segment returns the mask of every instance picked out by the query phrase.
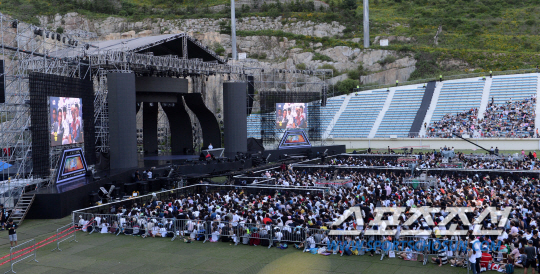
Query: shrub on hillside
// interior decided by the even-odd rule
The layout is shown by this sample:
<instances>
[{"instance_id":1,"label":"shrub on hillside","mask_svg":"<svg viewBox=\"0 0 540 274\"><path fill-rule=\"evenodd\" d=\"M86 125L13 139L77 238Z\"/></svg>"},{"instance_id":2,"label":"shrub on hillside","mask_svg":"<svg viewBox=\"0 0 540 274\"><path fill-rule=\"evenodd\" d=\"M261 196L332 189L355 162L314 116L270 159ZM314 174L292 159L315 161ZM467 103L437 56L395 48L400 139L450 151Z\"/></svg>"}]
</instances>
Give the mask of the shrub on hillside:
<instances>
[{"instance_id":1,"label":"shrub on hillside","mask_svg":"<svg viewBox=\"0 0 540 274\"><path fill-rule=\"evenodd\" d=\"M330 69L334 72L333 73L334 78L335 76L339 75L339 71L332 65L328 64L323 64L325 65L319 66L319 69Z\"/></svg>"},{"instance_id":2,"label":"shrub on hillside","mask_svg":"<svg viewBox=\"0 0 540 274\"><path fill-rule=\"evenodd\" d=\"M356 88L359 84L359 80L347 79L342 81L341 81L336 84L335 89L336 94L335 95L347 94L352 92L354 88Z\"/></svg>"},{"instance_id":3,"label":"shrub on hillside","mask_svg":"<svg viewBox=\"0 0 540 274\"><path fill-rule=\"evenodd\" d=\"M315 52L313 57L312 60L316 60L332 62L333 60L329 56L319 53Z\"/></svg>"}]
</instances>

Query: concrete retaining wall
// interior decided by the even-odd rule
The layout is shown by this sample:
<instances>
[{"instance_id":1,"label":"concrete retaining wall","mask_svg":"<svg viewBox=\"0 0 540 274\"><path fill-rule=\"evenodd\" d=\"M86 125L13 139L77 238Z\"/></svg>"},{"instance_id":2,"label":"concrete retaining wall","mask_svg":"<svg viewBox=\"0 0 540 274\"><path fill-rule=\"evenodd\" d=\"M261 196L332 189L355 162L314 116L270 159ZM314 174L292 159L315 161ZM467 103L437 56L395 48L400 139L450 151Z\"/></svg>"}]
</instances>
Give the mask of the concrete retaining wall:
<instances>
[{"instance_id":1,"label":"concrete retaining wall","mask_svg":"<svg viewBox=\"0 0 540 274\"><path fill-rule=\"evenodd\" d=\"M398 138L394 139L386 138L375 138L369 139L365 138L361 139L331 139L327 140L327 144L342 145L346 145L347 149L370 148L381 149L389 147L393 148L410 147L430 149L438 149L445 146L457 149L473 149L478 147L460 139L430 138ZM482 139L470 139L475 143L487 149L491 149L491 146L500 148L498 150L519 150L523 149L528 150L540 150L540 139L538 138L521 139L513 138L486 138Z\"/></svg>"}]
</instances>

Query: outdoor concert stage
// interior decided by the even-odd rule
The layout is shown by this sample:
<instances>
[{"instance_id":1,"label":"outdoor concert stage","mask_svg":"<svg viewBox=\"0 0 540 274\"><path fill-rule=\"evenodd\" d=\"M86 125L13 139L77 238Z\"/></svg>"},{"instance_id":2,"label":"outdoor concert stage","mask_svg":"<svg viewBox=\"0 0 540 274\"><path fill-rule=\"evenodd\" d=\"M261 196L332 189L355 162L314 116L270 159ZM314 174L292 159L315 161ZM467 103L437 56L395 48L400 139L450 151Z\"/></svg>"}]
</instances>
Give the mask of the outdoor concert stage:
<instances>
[{"instance_id":1,"label":"outdoor concert stage","mask_svg":"<svg viewBox=\"0 0 540 274\"><path fill-rule=\"evenodd\" d=\"M195 160L199 158L198 156L194 155L162 155L158 156L150 156L144 157L144 160L147 161L153 161L157 160L158 161L163 161L182 160Z\"/></svg>"},{"instance_id":2,"label":"outdoor concert stage","mask_svg":"<svg viewBox=\"0 0 540 274\"><path fill-rule=\"evenodd\" d=\"M251 168L252 164L251 159L229 162L198 162L198 156L188 155L174 155L172 156L159 156L147 157L151 160L143 160L144 164L149 164L136 169L113 170L99 173L94 176L87 176L46 188L41 188L26 194L36 194L33 204L26 218L35 219L48 219L63 218L75 210L91 206L92 202L99 200L97 194L101 186L109 191L111 185L116 185L115 196L119 196L120 192L128 196L135 191L139 191L140 195L171 188L175 188L174 181L181 178L199 180L217 174ZM153 174L154 178L146 181L133 182L132 175L138 170L142 177L142 171L154 167ZM174 165L175 178L168 178L170 165ZM169 163L165 165L157 165L160 161Z\"/></svg>"},{"instance_id":3,"label":"outdoor concert stage","mask_svg":"<svg viewBox=\"0 0 540 274\"><path fill-rule=\"evenodd\" d=\"M173 165L176 173L185 178L197 180L217 174L252 168L252 159L218 162L200 162L197 155L164 155L162 156L155 156L141 157L143 166L136 169L113 170L99 173L94 176L87 176L50 187L36 190L26 194L36 194L35 199L26 218L33 219L49 219L62 218L69 215L72 211L90 206L92 202L99 200L97 194L101 186L108 190L114 184L119 192L130 194L134 191L139 191L141 195L169 188L174 188L173 179L168 178L169 166ZM321 155L327 150L328 156L345 153L345 145L338 146L325 146L299 149L266 150L263 154L265 158L270 155L269 161L276 162L283 159L287 156L295 156L299 155L316 157L318 151ZM154 166L154 179L145 181L132 182L132 174L138 169L141 175L143 170L149 169Z\"/></svg>"},{"instance_id":4,"label":"outdoor concert stage","mask_svg":"<svg viewBox=\"0 0 540 274\"><path fill-rule=\"evenodd\" d=\"M265 158L269 156L268 161L274 162L279 160L284 159L289 156L296 156L298 155L307 156L311 158L317 157L318 152L320 156L326 151L328 156L330 156L345 153L346 151L346 145L333 145L331 146L316 146L308 148L293 148L289 149L269 150L264 150L263 157ZM311 155L311 157L308 156Z\"/></svg>"}]
</instances>

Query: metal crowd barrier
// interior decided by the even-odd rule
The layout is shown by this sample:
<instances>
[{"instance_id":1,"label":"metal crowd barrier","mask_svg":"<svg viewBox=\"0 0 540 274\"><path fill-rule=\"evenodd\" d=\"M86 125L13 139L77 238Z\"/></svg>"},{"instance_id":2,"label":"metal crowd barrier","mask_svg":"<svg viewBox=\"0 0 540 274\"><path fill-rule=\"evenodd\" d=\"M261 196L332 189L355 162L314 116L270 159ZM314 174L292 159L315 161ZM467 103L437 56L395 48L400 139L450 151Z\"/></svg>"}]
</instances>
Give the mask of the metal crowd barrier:
<instances>
[{"instance_id":1,"label":"metal crowd barrier","mask_svg":"<svg viewBox=\"0 0 540 274\"><path fill-rule=\"evenodd\" d=\"M82 212L78 213L74 212L72 214L72 220L73 226L74 226L84 232L90 232L92 231L88 231L89 226L92 230L94 226L90 226L94 223L94 215L90 213L86 213Z\"/></svg>"},{"instance_id":2,"label":"metal crowd barrier","mask_svg":"<svg viewBox=\"0 0 540 274\"><path fill-rule=\"evenodd\" d=\"M306 239L312 235L315 242L316 247L329 247L333 241L343 241L348 237L356 243L353 249L358 250L360 256L366 253L381 254L381 261L388 255L390 250L395 252L410 252L415 255L417 261L422 261L425 266L431 256L438 256L437 250L433 248L433 241L446 241L442 239L427 238L426 236L404 236L394 237L390 240L388 236L359 234L358 236L328 235L331 230L300 227L270 225L239 222L210 221L198 220L134 216L107 214L99 214L77 213L78 216L73 215L76 226L70 224L57 229L57 239L78 229L84 230L85 225L96 227L95 229L86 229L89 234L95 231L100 231L100 228L107 227L109 231L118 235L122 233L129 235L139 235L145 237L166 233L166 237L171 237L173 241L177 238L203 242L212 241L230 242L236 244L262 245L267 247L277 246L281 243L294 244L306 243ZM448 249L453 253L448 258L466 261L470 267L467 257L462 245L462 240L446 240ZM108 226L107 222L119 223L117 230L111 231L112 227ZM57 242L57 249L60 250L59 243L70 238ZM164 229L154 229L161 224ZM78 223L76 217L84 220ZM406 251L406 246L412 250ZM76 240L74 235L72 241ZM412 247L409 242L413 243ZM359 240L355 240L356 236Z\"/></svg>"},{"instance_id":3,"label":"metal crowd barrier","mask_svg":"<svg viewBox=\"0 0 540 274\"><path fill-rule=\"evenodd\" d=\"M72 239L68 242L78 242L76 239L76 226L71 223L57 229L56 235L56 239L57 247L50 251L54 251L57 250L62 251L60 248L60 243L65 241L69 239Z\"/></svg>"},{"instance_id":4,"label":"metal crowd barrier","mask_svg":"<svg viewBox=\"0 0 540 274\"><path fill-rule=\"evenodd\" d=\"M14 265L28 258L32 258L33 256L33 261L38 262L36 257L36 253L37 249L36 250L35 238L30 240L16 246L10 248L10 270L4 273L13 272L11 273L16 273L14 270ZM20 253L22 253L18 255L15 254Z\"/></svg>"},{"instance_id":5,"label":"metal crowd barrier","mask_svg":"<svg viewBox=\"0 0 540 274\"><path fill-rule=\"evenodd\" d=\"M206 241L215 242L220 240L223 242L232 242L236 245L241 242L241 236L247 237L246 236L245 228L237 223L228 222L212 221L207 221L205 227L206 239L205 237L204 244Z\"/></svg>"},{"instance_id":6,"label":"metal crowd barrier","mask_svg":"<svg viewBox=\"0 0 540 274\"><path fill-rule=\"evenodd\" d=\"M155 217L147 217L143 218L139 218L140 222L140 227L145 229L144 237L150 237L148 236L154 237L158 236L163 237L172 237L172 241L176 240L177 234L176 219L171 219Z\"/></svg>"}]
</instances>

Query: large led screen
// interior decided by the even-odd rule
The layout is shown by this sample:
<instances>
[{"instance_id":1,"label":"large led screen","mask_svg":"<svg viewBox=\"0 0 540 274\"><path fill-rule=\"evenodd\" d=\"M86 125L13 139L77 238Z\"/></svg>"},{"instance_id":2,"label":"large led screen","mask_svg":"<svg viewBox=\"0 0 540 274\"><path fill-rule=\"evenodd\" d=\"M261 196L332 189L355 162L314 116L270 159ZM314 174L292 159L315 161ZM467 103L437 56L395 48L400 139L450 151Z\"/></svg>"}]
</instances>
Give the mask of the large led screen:
<instances>
[{"instance_id":1,"label":"large led screen","mask_svg":"<svg viewBox=\"0 0 540 274\"><path fill-rule=\"evenodd\" d=\"M281 129L303 129L307 128L307 118L308 112L306 103L276 103L276 128Z\"/></svg>"},{"instance_id":2,"label":"large led screen","mask_svg":"<svg viewBox=\"0 0 540 274\"><path fill-rule=\"evenodd\" d=\"M79 178L85 176L87 169L87 165L83 155L83 152L81 148L65 149L63 153L57 173L57 183L70 182L74 179Z\"/></svg>"},{"instance_id":3,"label":"large led screen","mask_svg":"<svg viewBox=\"0 0 540 274\"><path fill-rule=\"evenodd\" d=\"M83 134L82 105L82 98L58 97L50 97L49 99L49 110L50 132L50 146L56 146L74 144L84 142Z\"/></svg>"}]
</instances>

